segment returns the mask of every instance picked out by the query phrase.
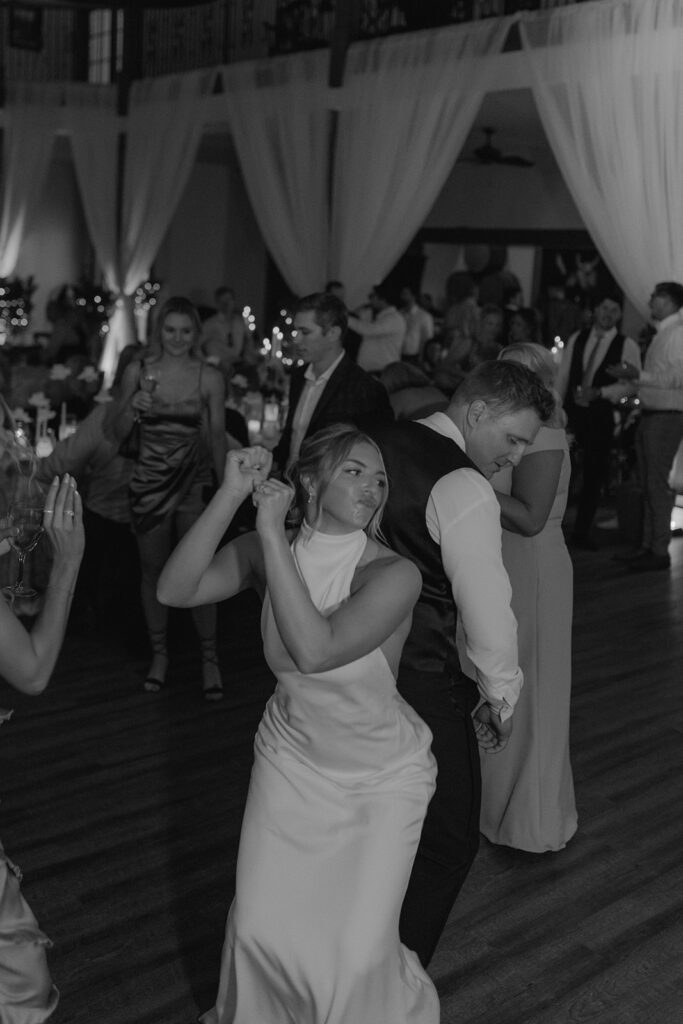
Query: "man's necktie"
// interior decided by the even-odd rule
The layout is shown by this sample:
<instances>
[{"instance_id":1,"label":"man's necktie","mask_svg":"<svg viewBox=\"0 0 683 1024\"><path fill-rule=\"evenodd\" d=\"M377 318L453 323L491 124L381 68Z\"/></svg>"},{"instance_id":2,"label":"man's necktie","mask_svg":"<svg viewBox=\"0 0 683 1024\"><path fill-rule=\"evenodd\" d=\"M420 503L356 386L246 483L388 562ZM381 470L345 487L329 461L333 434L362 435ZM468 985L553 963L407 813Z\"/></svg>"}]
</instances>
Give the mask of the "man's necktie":
<instances>
[{"instance_id":1,"label":"man's necktie","mask_svg":"<svg viewBox=\"0 0 683 1024\"><path fill-rule=\"evenodd\" d=\"M581 384L581 388L584 389L592 386L593 377L598 367L600 359L600 344L603 336L603 332L594 331L595 342L583 373Z\"/></svg>"}]
</instances>

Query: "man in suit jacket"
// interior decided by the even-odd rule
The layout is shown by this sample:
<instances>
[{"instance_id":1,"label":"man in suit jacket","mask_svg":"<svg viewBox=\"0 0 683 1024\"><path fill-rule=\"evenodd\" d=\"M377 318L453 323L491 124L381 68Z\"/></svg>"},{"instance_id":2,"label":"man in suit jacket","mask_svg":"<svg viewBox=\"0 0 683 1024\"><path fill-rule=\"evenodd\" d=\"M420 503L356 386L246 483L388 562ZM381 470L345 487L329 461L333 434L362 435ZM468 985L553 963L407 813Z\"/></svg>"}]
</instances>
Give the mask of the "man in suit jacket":
<instances>
[{"instance_id":1,"label":"man in suit jacket","mask_svg":"<svg viewBox=\"0 0 683 1024\"><path fill-rule=\"evenodd\" d=\"M327 426L337 422L351 423L362 429L369 424L394 420L387 392L381 384L351 361L343 347L348 320L346 308L338 297L326 293L315 293L300 300L294 309L295 353L306 365L295 369L291 375L288 414L281 440L274 452L274 460L282 471L296 459L304 438Z\"/></svg>"}]
</instances>

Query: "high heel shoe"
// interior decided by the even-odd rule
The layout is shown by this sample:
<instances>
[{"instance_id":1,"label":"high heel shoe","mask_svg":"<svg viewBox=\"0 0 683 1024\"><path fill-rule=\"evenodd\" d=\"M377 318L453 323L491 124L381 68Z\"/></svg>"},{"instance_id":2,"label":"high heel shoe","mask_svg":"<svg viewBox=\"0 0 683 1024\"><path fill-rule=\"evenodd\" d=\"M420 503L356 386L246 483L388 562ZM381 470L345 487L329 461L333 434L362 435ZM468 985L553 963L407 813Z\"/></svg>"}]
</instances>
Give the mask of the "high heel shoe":
<instances>
[{"instance_id":1,"label":"high heel shoe","mask_svg":"<svg viewBox=\"0 0 683 1024\"><path fill-rule=\"evenodd\" d=\"M215 702L223 699L224 694L215 644L215 637L200 638L203 677L202 690L204 699L210 702Z\"/></svg>"},{"instance_id":2,"label":"high heel shoe","mask_svg":"<svg viewBox=\"0 0 683 1024\"><path fill-rule=\"evenodd\" d=\"M168 658L166 644L166 631L149 631L149 637L153 655L152 665L148 674L143 683L143 691L150 693L158 693L165 689L166 685L166 673L168 662ZM160 668L158 663L162 659L166 660L163 670L163 675L161 675Z\"/></svg>"}]
</instances>

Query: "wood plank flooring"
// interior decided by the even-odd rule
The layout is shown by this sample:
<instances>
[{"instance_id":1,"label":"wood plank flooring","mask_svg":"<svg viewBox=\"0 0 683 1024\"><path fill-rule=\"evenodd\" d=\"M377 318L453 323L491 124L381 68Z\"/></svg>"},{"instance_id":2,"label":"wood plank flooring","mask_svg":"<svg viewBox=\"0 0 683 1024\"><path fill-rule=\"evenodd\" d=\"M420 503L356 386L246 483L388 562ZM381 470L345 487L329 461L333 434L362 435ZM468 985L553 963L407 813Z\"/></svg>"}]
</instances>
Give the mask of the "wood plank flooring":
<instances>
[{"instance_id":1,"label":"wood plank flooring","mask_svg":"<svg viewBox=\"0 0 683 1024\"><path fill-rule=\"evenodd\" d=\"M169 691L156 697L140 691L147 660L139 641L111 630L68 638L50 689L40 699L23 698L1 684L0 704L17 710L0 735L2 775L1 833L7 852L24 868L24 892L54 944L50 965L62 996L54 1024L189 1024L214 998L226 912L231 898L237 842L249 775L253 734L273 684L259 651L257 599L245 595L221 606L221 655L228 695L221 705L206 705L200 698L198 656L186 615L174 617L174 654ZM572 751L580 819L577 837L559 854L529 855L484 843L430 968L442 998L442 1024L682 1024L683 1013L683 539L675 539L672 572L629 576L612 558L613 546L575 556L576 582ZM359 1021L352 1024L393 1024L387 1021Z\"/></svg>"}]
</instances>

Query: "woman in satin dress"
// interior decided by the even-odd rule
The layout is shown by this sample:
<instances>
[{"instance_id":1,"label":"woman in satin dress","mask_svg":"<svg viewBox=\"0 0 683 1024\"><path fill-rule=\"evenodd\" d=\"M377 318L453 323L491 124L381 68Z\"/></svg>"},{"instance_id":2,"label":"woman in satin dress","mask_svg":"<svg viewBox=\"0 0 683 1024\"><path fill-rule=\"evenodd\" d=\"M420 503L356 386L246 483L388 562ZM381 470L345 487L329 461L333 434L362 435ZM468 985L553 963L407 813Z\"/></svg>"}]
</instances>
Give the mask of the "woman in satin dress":
<instances>
[{"instance_id":1,"label":"woman in satin dress","mask_svg":"<svg viewBox=\"0 0 683 1024\"><path fill-rule=\"evenodd\" d=\"M256 734L254 763L240 841L234 902L229 912L216 1005L200 1018L204 1024L437 1024L440 1012L435 988L414 954L399 943L399 914L436 773L429 729L396 691L395 674L421 583L418 569L377 541L377 526L386 497L386 477L380 453L372 441L353 427L335 425L307 439L291 472L302 520L298 530L288 531L284 524L295 491L287 484L268 478L272 456L262 447L229 453L223 486L167 563L159 582L159 599L180 606L220 600L253 585L264 595L262 626L265 656L278 681ZM256 530L215 551L235 511L250 493L256 507Z\"/></svg>"},{"instance_id":2,"label":"woman in satin dress","mask_svg":"<svg viewBox=\"0 0 683 1024\"><path fill-rule=\"evenodd\" d=\"M224 382L220 372L202 361L199 355L201 326L197 310L187 298L171 297L158 312L148 357L130 363L125 369L111 427L119 442L126 438L137 419L140 431L140 448L130 482L131 520L139 550L141 566L141 597L153 656L143 687L148 692L159 692L165 687L168 664L167 637L168 610L156 600L156 582L174 543L187 531L206 505L205 494L212 484L212 468L218 483L222 478L226 451ZM203 694L208 701L222 699L222 684L216 652L216 610L214 604L192 609L201 649Z\"/></svg>"}]
</instances>

